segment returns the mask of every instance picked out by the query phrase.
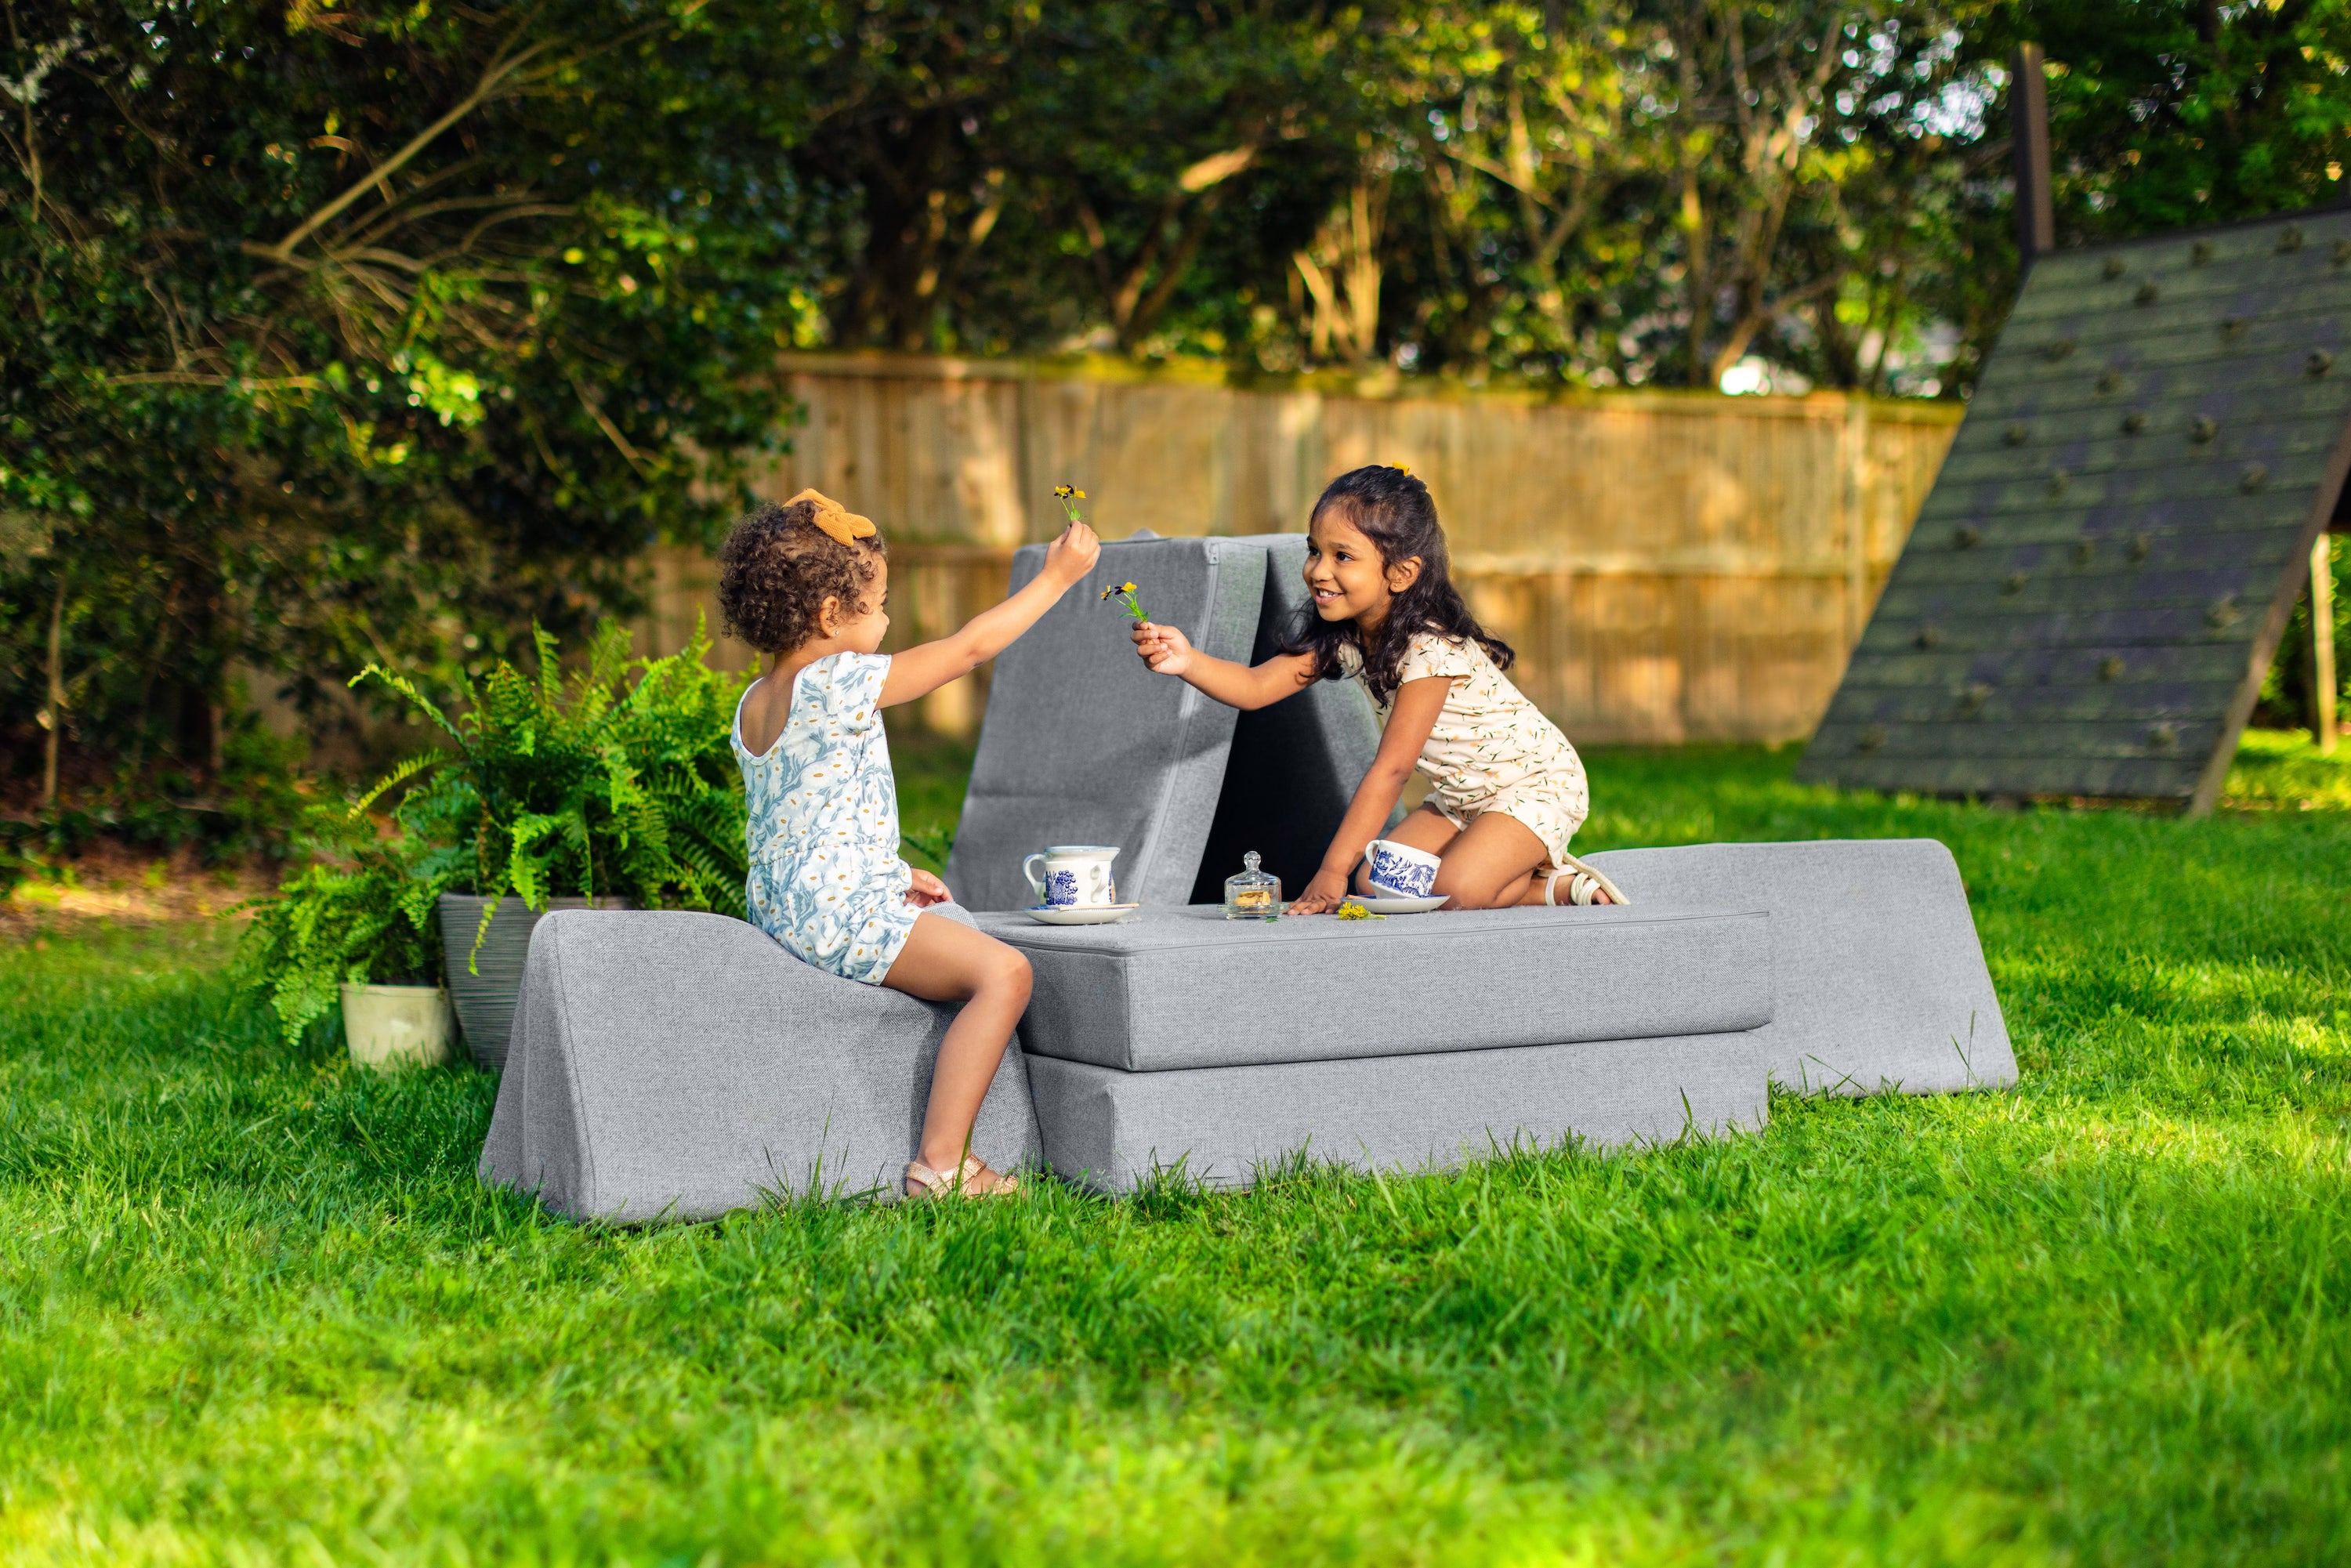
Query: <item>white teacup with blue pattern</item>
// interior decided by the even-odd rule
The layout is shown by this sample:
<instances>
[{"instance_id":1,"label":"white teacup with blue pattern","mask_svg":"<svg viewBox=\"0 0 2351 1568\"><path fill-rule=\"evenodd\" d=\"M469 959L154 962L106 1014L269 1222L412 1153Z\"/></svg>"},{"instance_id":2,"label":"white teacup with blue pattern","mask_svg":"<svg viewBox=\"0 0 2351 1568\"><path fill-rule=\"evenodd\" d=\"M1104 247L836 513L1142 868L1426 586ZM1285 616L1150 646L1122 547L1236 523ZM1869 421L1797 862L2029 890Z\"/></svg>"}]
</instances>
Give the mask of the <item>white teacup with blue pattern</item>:
<instances>
[{"instance_id":1,"label":"white teacup with blue pattern","mask_svg":"<svg viewBox=\"0 0 2351 1568\"><path fill-rule=\"evenodd\" d=\"M1109 906L1118 902L1111 864L1121 850L1116 846L1056 845L1025 857L1021 870L1036 892L1040 907L1059 908Z\"/></svg>"},{"instance_id":2,"label":"white teacup with blue pattern","mask_svg":"<svg viewBox=\"0 0 2351 1568\"><path fill-rule=\"evenodd\" d=\"M1382 839L1372 841L1366 849L1368 881L1374 893L1390 897L1421 898L1430 896L1440 862L1437 856L1399 842Z\"/></svg>"}]
</instances>

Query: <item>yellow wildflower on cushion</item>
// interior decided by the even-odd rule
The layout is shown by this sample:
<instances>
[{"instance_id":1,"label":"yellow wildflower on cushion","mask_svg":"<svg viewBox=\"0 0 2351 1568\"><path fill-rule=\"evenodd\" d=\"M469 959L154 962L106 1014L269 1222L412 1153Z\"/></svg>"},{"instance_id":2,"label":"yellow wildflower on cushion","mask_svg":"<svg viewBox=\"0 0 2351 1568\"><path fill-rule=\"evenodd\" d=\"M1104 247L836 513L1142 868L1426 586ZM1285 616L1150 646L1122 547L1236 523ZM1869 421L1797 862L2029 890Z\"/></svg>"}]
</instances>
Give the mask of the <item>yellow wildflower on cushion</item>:
<instances>
[{"instance_id":1,"label":"yellow wildflower on cushion","mask_svg":"<svg viewBox=\"0 0 2351 1568\"><path fill-rule=\"evenodd\" d=\"M1335 913L1337 918L1343 920L1384 920L1388 916L1373 913L1361 904L1351 901L1343 904Z\"/></svg>"}]
</instances>

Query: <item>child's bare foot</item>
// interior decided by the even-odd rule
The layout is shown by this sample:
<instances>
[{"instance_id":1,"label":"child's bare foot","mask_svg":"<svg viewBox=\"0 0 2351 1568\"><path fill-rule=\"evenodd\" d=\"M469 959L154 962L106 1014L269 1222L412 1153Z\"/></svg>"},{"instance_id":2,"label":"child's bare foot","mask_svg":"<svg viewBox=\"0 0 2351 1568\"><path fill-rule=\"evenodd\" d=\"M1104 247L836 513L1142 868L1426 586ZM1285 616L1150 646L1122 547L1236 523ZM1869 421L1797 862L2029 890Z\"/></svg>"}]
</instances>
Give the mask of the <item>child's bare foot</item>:
<instances>
[{"instance_id":1,"label":"child's bare foot","mask_svg":"<svg viewBox=\"0 0 2351 1568\"><path fill-rule=\"evenodd\" d=\"M977 1157L967 1154L957 1169L943 1171L917 1160L908 1162L904 1180L905 1195L911 1198L935 1198L953 1196L970 1197L1010 1196L1022 1190L1018 1180L996 1172Z\"/></svg>"}]
</instances>

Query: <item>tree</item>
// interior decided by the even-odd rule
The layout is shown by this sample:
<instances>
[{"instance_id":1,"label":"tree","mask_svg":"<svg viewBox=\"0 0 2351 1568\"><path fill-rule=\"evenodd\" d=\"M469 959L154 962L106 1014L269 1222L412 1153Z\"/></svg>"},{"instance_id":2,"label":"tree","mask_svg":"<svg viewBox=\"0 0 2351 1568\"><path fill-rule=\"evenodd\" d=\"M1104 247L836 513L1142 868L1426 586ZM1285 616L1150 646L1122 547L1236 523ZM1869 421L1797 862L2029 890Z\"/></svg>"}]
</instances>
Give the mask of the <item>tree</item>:
<instances>
[{"instance_id":1,"label":"tree","mask_svg":"<svg viewBox=\"0 0 2351 1568\"><path fill-rule=\"evenodd\" d=\"M653 533L701 530L727 505L742 455L771 438L785 412L764 365L806 296L796 187L759 156L796 125L794 99L742 72L744 34L766 34L768 16L674 0L625 12L588 2L475 8L191 5L75 0L35 9L10 0L0 262L20 284L19 308L0 319L0 507L44 547L10 559L0 617L11 664L0 720L21 736L39 710L107 764L214 772L235 668L272 670L311 702L371 657L444 672L516 638L535 616L556 627L628 601L630 562Z\"/></svg>"}]
</instances>

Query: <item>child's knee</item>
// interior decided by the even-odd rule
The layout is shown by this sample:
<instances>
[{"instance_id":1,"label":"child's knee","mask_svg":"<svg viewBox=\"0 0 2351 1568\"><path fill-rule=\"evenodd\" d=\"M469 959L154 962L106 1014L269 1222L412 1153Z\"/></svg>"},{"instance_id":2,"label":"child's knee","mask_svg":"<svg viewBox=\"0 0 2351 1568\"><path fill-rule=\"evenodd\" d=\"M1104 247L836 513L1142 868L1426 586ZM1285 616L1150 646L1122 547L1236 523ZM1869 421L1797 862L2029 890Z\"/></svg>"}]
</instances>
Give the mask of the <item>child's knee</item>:
<instances>
[{"instance_id":1,"label":"child's knee","mask_svg":"<svg viewBox=\"0 0 2351 1568\"><path fill-rule=\"evenodd\" d=\"M996 956L983 977L983 988L992 994L1025 1004L1031 992L1033 978L1031 965L1023 954L1007 946Z\"/></svg>"}]
</instances>

